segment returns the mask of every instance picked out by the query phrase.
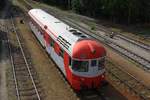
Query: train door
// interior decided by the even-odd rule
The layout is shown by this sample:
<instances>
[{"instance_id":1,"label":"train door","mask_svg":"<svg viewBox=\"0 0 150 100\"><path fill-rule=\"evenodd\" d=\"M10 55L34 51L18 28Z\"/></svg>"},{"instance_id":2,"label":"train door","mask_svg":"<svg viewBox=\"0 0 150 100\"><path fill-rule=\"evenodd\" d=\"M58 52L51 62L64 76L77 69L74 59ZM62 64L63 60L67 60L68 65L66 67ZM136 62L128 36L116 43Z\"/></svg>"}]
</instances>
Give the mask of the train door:
<instances>
[{"instance_id":1,"label":"train door","mask_svg":"<svg viewBox=\"0 0 150 100\"><path fill-rule=\"evenodd\" d=\"M63 49L59 47L59 52L57 57L58 65L66 77L66 73L64 63L64 50Z\"/></svg>"},{"instance_id":2,"label":"train door","mask_svg":"<svg viewBox=\"0 0 150 100\"><path fill-rule=\"evenodd\" d=\"M60 69L64 74L65 75L66 75L64 65L64 50L59 47L59 45L52 40L50 43L51 47L49 48L50 54L50 55L52 58L56 63Z\"/></svg>"},{"instance_id":3,"label":"train door","mask_svg":"<svg viewBox=\"0 0 150 100\"><path fill-rule=\"evenodd\" d=\"M50 38L50 44L48 48L48 52L53 59L53 55L55 54L52 53L56 52L54 50L54 40Z\"/></svg>"},{"instance_id":4,"label":"train door","mask_svg":"<svg viewBox=\"0 0 150 100\"><path fill-rule=\"evenodd\" d=\"M69 82L71 82L72 76L71 69L70 71L71 63L71 57L66 53L68 52L64 52L64 65L66 74L66 78L67 78Z\"/></svg>"},{"instance_id":5,"label":"train door","mask_svg":"<svg viewBox=\"0 0 150 100\"><path fill-rule=\"evenodd\" d=\"M50 56L51 48L52 48L51 44L50 44L52 40L49 35L45 32L45 37L44 35L45 42L45 46L46 50Z\"/></svg>"},{"instance_id":6,"label":"train door","mask_svg":"<svg viewBox=\"0 0 150 100\"><path fill-rule=\"evenodd\" d=\"M43 30L39 29L37 31L37 35L39 40L41 43L44 48L45 46L45 42L44 38L45 32Z\"/></svg>"},{"instance_id":7,"label":"train door","mask_svg":"<svg viewBox=\"0 0 150 100\"><path fill-rule=\"evenodd\" d=\"M29 23L29 24L31 28L31 29L35 35L42 45L44 48L45 44L44 39L44 34L43 36L44 32L37 26L39 25L35 24L36 23L32 21L32 22Z\"/></svg>"}]
</instances>

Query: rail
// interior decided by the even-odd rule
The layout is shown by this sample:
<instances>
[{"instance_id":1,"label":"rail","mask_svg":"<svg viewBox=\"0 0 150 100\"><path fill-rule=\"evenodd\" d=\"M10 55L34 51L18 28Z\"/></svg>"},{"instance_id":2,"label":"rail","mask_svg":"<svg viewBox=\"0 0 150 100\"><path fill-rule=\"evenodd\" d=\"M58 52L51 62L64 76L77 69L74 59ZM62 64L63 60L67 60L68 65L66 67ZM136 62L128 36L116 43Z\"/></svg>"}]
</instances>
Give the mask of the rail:
<instances>
[{"instance_id":1,"label":"rail","mask_svg":"<svg viewBox=\"0 0 150 100\"><path fill-rule=\"evenodd\" d=\"M15 32L18 44L19 44L19 47L21 51L23 58L25 62L26 68L27 66L28 73L32 82L34 88L37 96L38 100L41 100L40 96L38 92L38 90L35 83L31 72L29 66L28 62L26 57L21 43L17 32L16 29L15 25L14 24L12 16L11 17L11 22L13 29L14 33ZM12 52L11 54L12 49L10 45L9 46L9 42L8 43L10 56L11 60L11 64L13 68L13 76L15 81L15 85L17 97L17 100L21 100L20 96L21 96L19 92L17 79L16 76L15 64L13 59ZM7 40L9 41L9 39Z\"/></svg>"}]
</instances>

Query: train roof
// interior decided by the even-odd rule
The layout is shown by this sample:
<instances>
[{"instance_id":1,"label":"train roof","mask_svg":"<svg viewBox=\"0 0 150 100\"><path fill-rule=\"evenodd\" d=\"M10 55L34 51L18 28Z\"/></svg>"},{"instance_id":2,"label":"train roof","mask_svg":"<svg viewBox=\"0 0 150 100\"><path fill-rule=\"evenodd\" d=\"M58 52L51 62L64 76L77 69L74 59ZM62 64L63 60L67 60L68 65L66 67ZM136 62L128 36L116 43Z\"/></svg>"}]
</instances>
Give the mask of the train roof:
<instances>
[{"instance_id":1,"label":"train roof","mask_svg":"<svg viewBox=\"0 0 150 100\"><path fill-rule=\"evenodd\" d=\"M28 14L35 20L33 21L36 21L41 27L43 29L54 39L59 43L61 43L59 44L63 46L62 47L66 49L71 54L72 49L74 44L78 41L82 40L86 38L88 39L90 37L80 31L71 27L68 25L59 20L53 16L52 16L44 11L40 9L31 9Z\"/></svg>"},{"instance_id":2,"label":"train roof","mask_svg":"<svg viewBox=\"0 0 150 100\"><path fill-rule=\"evenodd\" d=\"M75 50L76 49L80 49L79 47L82 47L80 46L76 46L77 42L84 40L90 40L92 39L92 38L78 30L73 28L59 20L53 16L40 9L31 9L28 13L33 20L37 22L36 23L52 37L63 49L71 55L75 53L73 53L73 49ZM101 48L102 46L95 45L95 44L94 42L89 41L89 42L87 41L87 43L86 42L83 48L86 48L84 47L89 46L89 51L93 52L92 51L92 48L94 48L98 50L99 50L99 46ZM89 44L91 43L91 45L86 45L88 43ZM96 46L94 47L91 46L94 45ZM73 48L75 47L76 47L78 48Z\"/></svg>"}]
</instances>

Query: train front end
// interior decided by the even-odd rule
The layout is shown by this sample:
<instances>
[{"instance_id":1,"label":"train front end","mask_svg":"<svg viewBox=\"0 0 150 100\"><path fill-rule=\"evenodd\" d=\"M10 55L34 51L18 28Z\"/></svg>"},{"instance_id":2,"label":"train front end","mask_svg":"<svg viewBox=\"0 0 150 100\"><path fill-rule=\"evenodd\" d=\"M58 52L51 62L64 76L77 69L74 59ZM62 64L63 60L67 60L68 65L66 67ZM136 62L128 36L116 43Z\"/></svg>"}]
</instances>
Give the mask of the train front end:
<instances>
[{"instance_id":1,"label":"train front end","mask_svg":"<svg viewBox=\"0 0 150 100\"><path fill-rule=\"evenodd\" d=\"M74 45L72 54L72 58L70 58L70 68L72 73L70 82L72 86L75 90L88 89L99 88L104 80L105 80L105 63L106 51L104 47L98 42L94 40L83 40L79 41Z\"/></svg>"}]
</instances>

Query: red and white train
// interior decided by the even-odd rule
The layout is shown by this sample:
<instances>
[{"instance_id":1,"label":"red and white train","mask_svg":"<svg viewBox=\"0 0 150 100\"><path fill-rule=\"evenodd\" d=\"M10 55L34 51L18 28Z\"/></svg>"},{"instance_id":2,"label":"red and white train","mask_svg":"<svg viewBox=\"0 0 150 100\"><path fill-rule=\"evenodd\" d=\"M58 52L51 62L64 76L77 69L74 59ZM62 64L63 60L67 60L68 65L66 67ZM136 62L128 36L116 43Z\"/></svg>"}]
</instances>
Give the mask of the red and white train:
<instances>
[{"instance_id":1,"label":"red and white train","mask_svg":"<svg viewBox=\"0 0 150 100\"><path fill-rule=\"evenodd\" d=\"M105 61L106 51L104 47L98 42L94 40L89 36L74 28L73 28L59 20L53 16L40 9L31 9L28 13L30 17L31 21L29 23L31 29L37 38L50 56L55 62L66 78L72 87L76 90L80 90L84 88L89 88L87 89L94 88L98 88L101 86L102 82L105 78Z\"/></svg>"}]
</instances>

